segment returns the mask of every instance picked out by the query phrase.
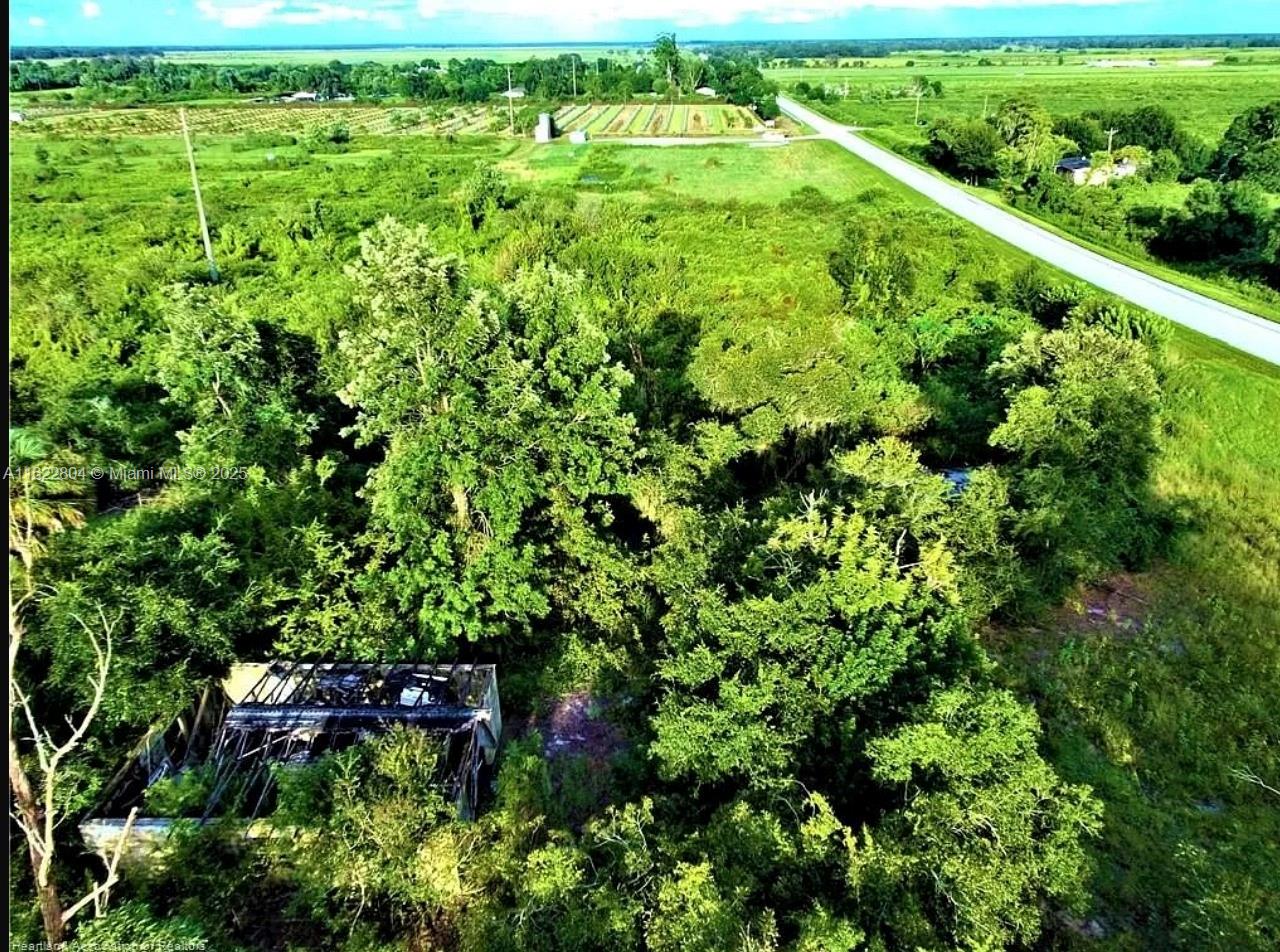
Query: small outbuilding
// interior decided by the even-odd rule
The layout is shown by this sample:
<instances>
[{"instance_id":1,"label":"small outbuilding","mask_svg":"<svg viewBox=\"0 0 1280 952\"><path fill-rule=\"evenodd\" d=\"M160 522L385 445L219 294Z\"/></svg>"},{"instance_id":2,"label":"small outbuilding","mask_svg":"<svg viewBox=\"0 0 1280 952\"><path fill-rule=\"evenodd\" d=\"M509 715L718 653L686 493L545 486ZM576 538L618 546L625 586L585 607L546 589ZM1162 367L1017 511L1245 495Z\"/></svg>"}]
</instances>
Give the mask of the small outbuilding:
<instances>
[{"instance_id":1,"label":"small outbuilding","mask_svg":"<svg viewBox=\"0 0 1280 952\"><path fill-rule=\"evenodd\" d=\"M583 144L587 143L589 138L588 133L585 129L579 129L571 131L568 138L572 144Z\"/></svg>"},{"instance_id":2,"label":"small outbuilding","mask_svg":"<svg viewBox=\"0 0 1280 952\"><path fill-rule=\"evenodd\" d=\"M1082 185L1088 182L1093 167L1089 159L1083 156L1062 158L1055 166L1055 173L1070 178L1075 185Z\"/></svg>"},{"instance_id":3,"label":"small outbuilding","mask_svg":"<svg viewBox=\"0 0 1280 952\"><path fill-rule=\"evenodd\" d=\"M542 144L551 142L555 135L554 120L550 113L543 112L538 115L538 120L534 132L535 142Z\"/></svg>"},{"instance_id":4,"label":"small outbuilding","mask_svg":"<svg viewBox=\"0 0 1280 952\"><path fill-rule=\"evenodd\" d=\"M25 116L21 111L11 110L9 112L9 123L23 123L25 120Z\"/></svg>"},{"instance_id":5,"label":"small outbuilding","mask_svg":"<svg viewBox=\"0 0 1280 952\"><path fill-rule=\"evenodd\" d=\"M1095 186L1108 184L1112 180L1130 177L1139 171L1139 166L1132 158L1125 157L1116 162L1094 166L1088 158L1079 156L1065 158L1057 163L1055 170L1059 175L1069 176L1074 185L1088 185Z\"/></svg>"},{"instance_id":6,"label":"small outbuilding","mask_svg":"<svg viewBox=\"0 0 1280 952\"><path fill-rule=\"evenodd\" d=\"M297 91L284 97L286 100L294 102L315 101L318 99L318 94L313 91Z\"/></svg>"},{"instance_id":7,"label":"small outbuilding","mask_svg":"<svg viewBox=\"0 0 1280 952\"><path fill-rule=\"evenodd\" d=\"M526 97L527 93L525 88L521 86L516 86L502 92L501 94L504 98L513 99L521 99Z\"/></svg>"},{"instance_id":8,"label":"small outbuilding","mask_svg":"<svg viewBox=\"0 0 1280 952\"><path fill-rule=\"evenodd\" d=\"M1124 178L1129 177L1137 173L1139 169L1138 163L1127 157L1122 159L1109 169L1109 174L1111 178Z\"/></svg>"},{"instance_id":9,"label":"small outbuilding","mask_svg":"<svg viewBox=\"0 0 1280 952\"><path fill-rule=\"evenodd\" d=\"M714 97L717 95L717 91L713 88L708 86L701 86L695 89L695 94L706 97Z\"/></svg>"}]
</instances>

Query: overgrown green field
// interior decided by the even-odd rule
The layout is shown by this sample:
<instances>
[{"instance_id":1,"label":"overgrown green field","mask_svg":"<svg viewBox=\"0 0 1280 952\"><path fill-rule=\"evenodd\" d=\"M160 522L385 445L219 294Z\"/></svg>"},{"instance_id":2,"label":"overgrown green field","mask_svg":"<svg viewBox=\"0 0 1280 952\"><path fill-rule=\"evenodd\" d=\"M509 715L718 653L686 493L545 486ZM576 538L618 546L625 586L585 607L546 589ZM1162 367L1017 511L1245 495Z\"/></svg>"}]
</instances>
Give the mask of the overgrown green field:
<instances>
[{"instance_id":1,"label":"overgrown green field","mask_svg":"<svg viewBox=\"0 0 1280 952\"><path fill-rule=\"evenodd\" d=\"M1099 616L1096 592L1081 592L1082 616L1069 609L989 636L1007 681L1036 703L1046 724L1045 748L1064 777L1091 784L1107 808L1104 834L1091 848L1098 864L1089 916L1098 921L1107 948L1261 949L1275 930L1280 802L1250 776L1276 787L1280 744L1274 715L1280 671L1280 445L1273 428L1280 411L1280 372L1177 330L1170 355L1172 392L1156 486L1183 525L1171 551L1153 569L1116 583L1131 599L1106 602ZM232 138L201 138L198 157L218 261L237 306L320 341L336 337L350 293L340 266L358 255L358 233L387 214L425 225L443 249L485 253L477 267L501 271L517 259L523 232L492 237L465 224L459 201L465 176L478 165L496 162L538 206L575 202L603 222L627 218L635 247L665 249L684 269L665 301L643 303L666 318L706 329L748 322L777 328L838 313L842 299L826 262L845 220L858 209L924 208L924 201L829 142L803 142L775 148L723 145L671 148L534 146L488 138L357 137L351 144L326 150ZM185 158L177 141L149 138L112 140L23 138L12 141L14 328L31 336L13 345L28 357L23 385L78 399L77 386L43 334L92 355L99 314L126 315L159 284L198 276L202 265ZM509 721L538 714L535 697L554 678L513 654ZM1007 281L1028 262L1022 253L983 234L973 237L991 282ZM1072 942L1072 930L1053 923L1061 943ZM555 687L582 687L567 675Z\"/></svg>"},{"instance_id":2,"label":"overgrown green field","mask_svg":"<svg viewBox=\"0 0 1280 952\"><path fill-rule=\"evenodd\" d=\"M992 634L1009 681L1038 702L1054 761L1067 776L1093 786L1107 805L1107 827L1098 849L1097 902L1092 914L1110 949L1150 948L1263 949L1280 926L1280 792L1280 746L1275 715L1280 674L1280 450L1272 421L1280 405L1280 377L1274 367L1242 357L1217 345L1183 336L1175 348L1174 391L1157 482L1162 497L1177 508L1184 527L1167 559L1148 572L1116 578L1110 586L1085 590L1065 609L1025 630Z\"/></svg>"},{"instance_id":3,"label":"overgrown green field","mask_svg":"<svg viewBox=\"0 0 1280 952\"><path fill-rule=\"evenodd\" d=\"M564 141L548 146L519 145L502 163L516 176L540 183L575 186L589 193L619 194L638 201L659 201L666 197L680 197L701 202L785 203L800 189L808 186L835 200L847 200L871 188L898 195L899 191L892 178L853 157L839 147L824 141L799 141L777 147L743 143L658 147L622 146L599 143L576 146ZM914 194L902 193L904 199L916 204Z\"/></svg>"},{"instance_id":4,"label":"overgrown green field","mask_svg":"<svg viewBox=\"0 0 1280 952\"><path fill-rule=\"evenodd\" d=\"M809 59L797 67L786 59L774 59L770 65L775 71L848 68L869 69L916 67L960 69L977 68L984 59L987 65L1000 67L1067 66L1085 64L1102 59L1121 61L1155 60L1158 64L1170 64L1182 61L1207 59L1217 62L1228 56L1234 57L1235 65L1254 65L1280 62L1280 54L1272 47L1224 47L1126 48L1120 49L1102 46L1059 50L1035 48L1015 44L997 48L961 52L934 48L904 49L885 56L872 58L838 57L831 63L826 57Z\"/></svg>"},{"instance_id":5,"label":"overgrown green field","mask_svg":"<svg viewBox=\"0 0 1280 952\"><path fill-rule=\"evenodd\" d=\"M943 96L920 101L920 123L925 124L940 117L975 118L992 113L1002 100L1023 95L1039 102L1055 114L1075 114L1095 108L1131 108L1152 103L1171 109L1190 130L1209 141L1221 135L1236 114L1274 99L1280 89L1280 59L1271 54L1264 63L1235 65L1179 66L1176 60L1164 60L1155 68L1097 68L1082 63L943 66L920 58L913 66L838 68L774 69L766 74L786 89L801 81L849 89L845 101L825 107L831 116L855 125L884 127L906 137L924 139L914 126L917 100L910 96L867 102L861 100L862 95L893 94L908 87L913 78L922 74L942 83ZM1199 59L1192 51L1181 58Z\"/></svg>"}]
</instances>

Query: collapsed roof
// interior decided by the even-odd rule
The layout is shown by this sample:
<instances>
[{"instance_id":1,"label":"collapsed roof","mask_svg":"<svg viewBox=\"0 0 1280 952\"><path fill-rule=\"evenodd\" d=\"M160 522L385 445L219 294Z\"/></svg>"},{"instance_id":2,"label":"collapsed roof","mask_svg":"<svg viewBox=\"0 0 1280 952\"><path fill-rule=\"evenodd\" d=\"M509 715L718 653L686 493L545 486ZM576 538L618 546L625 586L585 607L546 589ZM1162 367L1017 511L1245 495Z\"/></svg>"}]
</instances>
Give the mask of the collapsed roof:
<instances>
[{"instance_id":1,"label":"collapsed roof","mask_svg":"<svg viewBox=\"0 0 1280 952\"><path fill-rule=\"evenodd\" d=\"M160 781L199 769L209 774L210 786L198 819L203 823L232 809L247 823L269 813L274 805L274 765L300 765L401 725L429 732L444 745L438 782L465 819L474 816L499 743L501 720L495 666L464 664L274 662L236 665L222 683L208 686L191 708L172 722L152 728L108 785L97 809L80 825L87 844L100 851L110 850L124 833L128 814L137 807L141 815L132 830L143 839L166 835L175 817L145 817L146 792Z\"/></svg>"}]
</instances>

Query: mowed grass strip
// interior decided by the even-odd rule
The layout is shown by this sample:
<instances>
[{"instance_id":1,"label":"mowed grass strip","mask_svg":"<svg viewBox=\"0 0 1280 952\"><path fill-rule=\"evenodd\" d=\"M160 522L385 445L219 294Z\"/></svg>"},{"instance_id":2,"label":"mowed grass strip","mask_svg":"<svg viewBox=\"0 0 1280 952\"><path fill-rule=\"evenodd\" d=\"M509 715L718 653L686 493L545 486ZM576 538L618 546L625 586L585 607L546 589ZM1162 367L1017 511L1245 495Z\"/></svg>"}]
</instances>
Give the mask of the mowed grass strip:
<instances>
[{"instance_id":1,"label":"mowed grass strip","mask_svg":"<svg viewBox=\"0 0 1280 952\"><path fill-rule=\"evenodd\" d=\"M620 135L625 133L636 115L642 108L638 105L627 105L622 108L609 124L604 134L609 135Z\"/></svg>"},{"instance_id":2,"label":"mowed grass strip","mask_svg":"<svg viewBox=\"0 0 1280 952\"><path fill-rule=\"evenodd\" d=\"M687 117L687 107L682 105L675 105L670 108L666 125L664 132L668 135L678 135L682 134Z\"/></svg>"},{"instance_id":3,"label":"mowed grass strip","mask_svg":"<svg viewBox=\"0 0 1280 952\"><path fill-rule=\"evenodd\" d=\"M651 136L660 135L666 128L668 122L671 110L669 106L657 106L645 133Z\"/></svg>"},{"instance_id":4,"label":"mowed grass strip","mask_svg":"<svg viewBox=\"0 0 1280 952\"><path fill-rule=\"evenodd\" d=\"M575 186L594 154L599 159L600 153L627 169L610 190L619 200L648 201L665 192L685 198L776 205L788 202L801 187L811 186L837 202L853 199L869 189L896 196L909 206L930 207L930 202L831 142L817 141L797 142L780 148L756 148L733 140L691 148L650 148L603 141L590 149L536 147L530 142L501 163L505 172L537 183ZM992 249L1008 249L992 237Z\"/></svg>"},{"instance_id":5,"label":"mowed grass strip","mask_svg":"<svg viewBox=\"0 0 1280 952\"><path fill-rule=\"evenodd\" d=\"M640 135L644 134L652 120L657 108L656 104L650 104L639 109L633 117L631 122L627 130L628 134L635 135Z\"/></svg>"},{"instance_id":6,"label":"mowed grass strip","mask_svg":"<svg viewBox=\"0 0 1280 952\"><path fill-rule=\"evenodd\" d=\"M556 120L557 126L564 130L570 131L579 127L583 118L589 114L593 107L589 104L579 104L573 106L567 107L568 111L560 118Z\"/></svg>"},{"instance_id":7,"label":"mowed grass strip","mask_svg":"<svg viewBox=\"0 0 1280 952\"><path fill-rule=\"evenodd\" d=\"M621 109L621 105L607 105L601 107L584 127L592 134L598 134L606 129Z\"/></svg>"}]
</instances>

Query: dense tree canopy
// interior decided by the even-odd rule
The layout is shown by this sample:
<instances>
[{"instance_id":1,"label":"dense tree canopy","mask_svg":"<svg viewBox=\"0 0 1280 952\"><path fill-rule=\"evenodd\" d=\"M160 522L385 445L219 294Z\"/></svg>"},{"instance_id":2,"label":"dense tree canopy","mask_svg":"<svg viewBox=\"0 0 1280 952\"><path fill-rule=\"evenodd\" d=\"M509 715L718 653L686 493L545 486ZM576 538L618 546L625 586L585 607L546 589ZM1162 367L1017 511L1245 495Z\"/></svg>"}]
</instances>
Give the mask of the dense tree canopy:
<instances>
[{"instance_id":1,"label":"dense tree canopy","mask_svg":"<svg viewBox=\"0 0 1280 952\"><path fill-rule=\"evenodd\" d=\"M137 736L237 658L496 660L509 731L485 809L465 823L430 781L444 754L421 733L399 731L276 773L275 838L251 842L222 823L181 825L164 866L130 875L81 941L207 939L210 948L538 950L905 950L1031 946L1080 901L1100 808L1087 788L1062 780L1042 756L1036 711L1000 688L980 630L1058 598L1071 585L1144 560L1165 536L1150 487L1166 391L1162 323L1034 272L995 268L983 239L957 221L873 191L842 203L802 194L777 219L821 240L785 280L770 269L791 251L742 240L758 210L727 203L632 203L509 179L467 144L440 143L432 154L331 171L332 196L233 215L240 177L219 221L220 282L208 282L190 231L162 220L130 224L148 236L112 262L39 244L32 222L88 242L59 202L19 203L13 410L24 460L139 461L228 476L171 480L148 474L11 484L11 553L26 558L40 593L22 613L30 631L18 664L41 714L81 709L92 658L75 621L101 606L124 630L94 733L64 793L67 809L85 807ZM1014 103L989 130L1022 161L1038 163L1058 136L1042 111ZM566 695L609 712L598 753L546 711ZM739 266L732 279L695 273L692 253L719 240ZM153 795L155 804L181 800L178 782ZM59 847L78 858L69 825ZM86 871L70 859L63 883Z\"/></svg>"}]
</instances>

